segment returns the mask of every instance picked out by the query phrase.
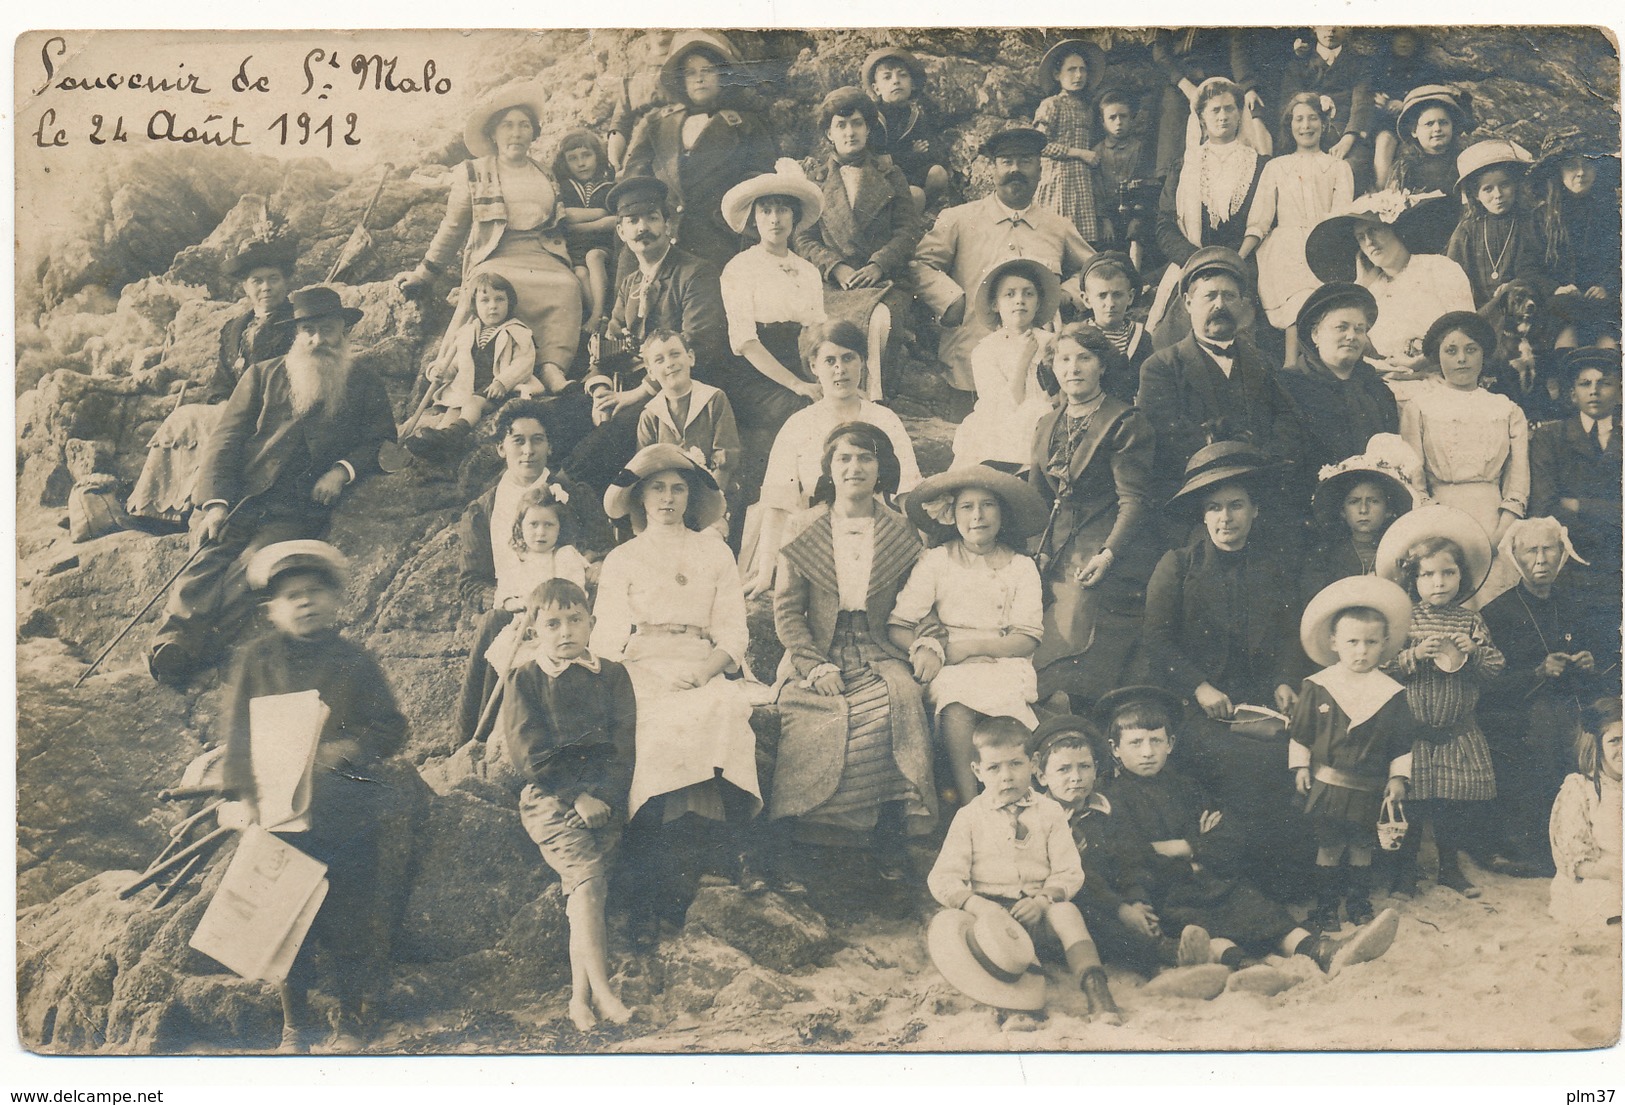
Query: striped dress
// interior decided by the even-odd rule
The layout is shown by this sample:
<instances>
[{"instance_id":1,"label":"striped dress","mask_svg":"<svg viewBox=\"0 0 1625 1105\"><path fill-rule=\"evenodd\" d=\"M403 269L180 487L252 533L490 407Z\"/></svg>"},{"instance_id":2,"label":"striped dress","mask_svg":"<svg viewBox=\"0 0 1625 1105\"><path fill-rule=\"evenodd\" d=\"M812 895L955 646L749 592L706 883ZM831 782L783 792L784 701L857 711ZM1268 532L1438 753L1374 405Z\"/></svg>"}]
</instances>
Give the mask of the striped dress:
<instances>
[{"instance_id":1,"label":"striped dress","mask_svg":"<svg viewBox=\"0 0 1625 1105\"><path fill-rule=\"evenodd\" d=\"M1495 646L1480 614L1457 605L1436 606L1415 602L1407 645L1393 664L1390 674L1406 684L1407 703L1418 722L1451 732L1451 738L1441 743L1424 740L1415 741L1409 795L1410 799L1489 800L1496 796L1495 778L1487 742L1475 719L1481 684L1499 675L1505 667L1505 657ZM1419 658L1414 649L1429 637L1458 633L1470 635L1476 646L1461 670L1449 674L1430 659Z\"/></svg>"},{"instance_id":2,"label":"striped dress","mask_svg":"<svg viewBox=\"0 0 1625 1105\"><path fill-rule=\"evenodd\" d=\"M1071 221L1086 241L1099 240L1102 232L1097 208L1096 185L1093 168L1083 162L1065 156L1068 148L1093 148L1093 110L1085 101L1067 92L1061 92L1044 100L1035 112L1034 127L1045 134L1049 141L1043 151L1042 176L1034 198L1037 204Z\"/></svg>"}]
</instances>

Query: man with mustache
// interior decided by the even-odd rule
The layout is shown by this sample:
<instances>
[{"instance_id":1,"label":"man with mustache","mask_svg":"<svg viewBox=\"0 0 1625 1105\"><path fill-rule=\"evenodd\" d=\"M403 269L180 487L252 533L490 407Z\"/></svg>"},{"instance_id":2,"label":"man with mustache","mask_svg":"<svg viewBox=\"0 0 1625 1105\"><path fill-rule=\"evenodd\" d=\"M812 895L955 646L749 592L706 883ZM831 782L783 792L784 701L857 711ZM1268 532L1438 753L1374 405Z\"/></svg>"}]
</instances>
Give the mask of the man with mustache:
<instances>
[{"instance_id":1,"label":"man with mustache","mask_svg":"<svg viewBox=\"0 0 1625 1105\"><path fill-rule=\"evenodd\" d=\"M1014 257L1032 258L1063 277L1073 277L1094 253L1070 220L1032 204L1040 175L1042 150L1047 140L1041 131L1018 126L999 132L985 142L980 153L992 163L995 191L979 200L944 209L916 249L910 269L920 300L943 325L938 357L951 370L950 385L969 394L973 388L969 353L990 330L966 310L967 294L991 266ZM1074 301L1080 300L1074 283L1067 286Z\"/></svg>"},{"instance_id":2,"label":"man with mustache","mask_svg":"<svg viewBox=\"0 0 1625 1105\"><path fill-rule=\"evenodd\" d=\"M596 428L578 444L561 466L569 475L601 493L637 450L636 428L640 413L659 388L644 372L639 350L646 335L664 329L682 333L694 358L693 378L726 389L722 374L729 360L726 354L726 325L717 267L673 245L668 185L655 177L632 176L620 181L607 197L609 208L617 217L616 231L637 264L621 276L606 335L625 346L625 351L608 354L585 383Z\"/></svg>"},{"instance_id":3,"label":"man with mustache","mask_svg":"<svg viewBox=\"0 0 1625 1105\"><path fill-rule=\"evenodd\" d=\"M1294 463L1300 459L1303 434L1299 412L1251 341L1241 333L1252 321L1253 309L1246 263L1234 250L1213 245L1193 252L1180 277L1180 287L1193 331L1177 343L1153 354L1142 366L1137 403L1156 429L1155 476L1160 493L1152 501L1165 502L1180 488L1187 463L1193 454L1212 441L1249 435L1255 448ZM1174 544L1184 534L1168 533Z\"/></svg>"},{"instance_id":4,"label":"man with mustache","mask_svg":"<svg viewBox=\"0 0 1625 1105\"><path fill-rule=\"evenodd\" d=\"M371 370L352 364L347 334L363 312L343 306L335 290L320 285L293 293L290 317L280 324L294 329L288 354L247 366L204 450L194 497L193 535L202 550L176 581L149 655L149 669L155 679L181 690L200 669L213 664L253 615L253 604L245 576L246 562L262 547L277 542L326 536L333 508L346 487L374 467L379 444L396 436L391 405L382 383Z\"/></svg>"}]
</instances>

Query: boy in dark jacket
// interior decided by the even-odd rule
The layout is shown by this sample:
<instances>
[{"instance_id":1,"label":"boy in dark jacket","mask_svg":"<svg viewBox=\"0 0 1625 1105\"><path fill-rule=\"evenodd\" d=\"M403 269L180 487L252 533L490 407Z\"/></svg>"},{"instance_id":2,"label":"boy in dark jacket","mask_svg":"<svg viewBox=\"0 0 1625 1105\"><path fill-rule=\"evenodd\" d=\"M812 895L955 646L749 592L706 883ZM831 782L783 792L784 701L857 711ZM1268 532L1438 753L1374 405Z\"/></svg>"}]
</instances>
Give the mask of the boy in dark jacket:
<instances>
[{"instance_id":1,"label":"boy in dark jacket","mask_svg":"<svg viewBox=\"0 0 1625 1105\"><path fill-rule=\"evenodd\" d=\"M284 841L327 865L328 892L281 989L284 1020L281 1051L297 1053L306 1049L310 1020L308 992L315 979L315 948L319 943L332 969L339 1011L337 1030L326 1050L345 1053L363 1047L361 1009L364 981L379 970L382 896L377 877L382 820L393 795L376 767L403 748L407 727L382 670L367 650L339 635L336 622L343 595L344 557L329 544L314 539L269 544L248 562L248 584L261 595L273 629L239 650L224 692L225 752L223 762L224 790L239 797L251 825L260 820L253 768L250 711L254 699L317 690L328 712L316 746L308 831L279 833Z\"/></svg>"},{"instance_id":2,"label":"boy in dark jacket","mask_svg":"<svg viewBox=\"0 0 1625 1105\"><path fill-rule=\"evenodd\" d=\"M1178 960L1184 965L1216 961L1234 969L1245 965L1245 956L1305 954L1331 977L1350 965L1374 959L1388 950L1397 929L1398 914L1390 909L1341 939L1313 934L1296 923L1290 914L1242 880L1238 842L1225 827L1222 811L1210 808L1191 779L1165 769L1174 745L1172 717L1181 704L1175 695L1156 687L1126 687L1104 696L1095 709L1106 726L1119 771L1108 796L1124 833L1125 852L1144 873L1145 886L1162 925L1183 927Z\"/></svg>"},{"instance_id":3,"label":"boy in dark jacket","mask_svg":"<svg viewBox=\"0 0 1625 1105\"><path fill-rule=\"evenodd\" d=\"M522 823L547 864L559 874L567 901L572 982L570 1018L584 1032L595 1025L598 1017L622 1025L633 1015L609 986L604 909L611 856L620 838L628 801L635 742L636 704L630 678L622 664L593 657L587 648L593 622L585 593L573 582L555 578L539 586L528 602L530 629L538 645L535 658L510 672L503 734L508 758L526 780L519 802Z\"/></svg>"}]
</instances>

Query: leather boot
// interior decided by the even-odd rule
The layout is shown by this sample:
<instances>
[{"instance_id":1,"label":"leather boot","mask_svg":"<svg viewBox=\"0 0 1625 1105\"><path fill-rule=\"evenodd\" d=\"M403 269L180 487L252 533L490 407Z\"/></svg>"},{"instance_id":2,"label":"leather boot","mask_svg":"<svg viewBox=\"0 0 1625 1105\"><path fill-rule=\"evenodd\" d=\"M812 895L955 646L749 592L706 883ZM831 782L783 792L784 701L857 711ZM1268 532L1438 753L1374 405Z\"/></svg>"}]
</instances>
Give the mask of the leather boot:
<instances>
[{"instance_id":1,"label":"leather boot","mask_svg":"<svg viewBox=\"0 0 1625 1105\"><path fill-rule=\"evenodd\" d=\"M1106 975L1102 967L1096 966L1086 969L1083 973L1080 982L1080 986L1087 1000L1089 1017L1092 1021L1110 1024L1122 1024L1123 1020L1122 1015L1111 994Z\"/></svg>"},{"instance_id":2,"label":"leather boot","mask_svg":"<svg viewBox=\"0 0 1625 1105\"><path fill-rule=\"evenodd\" d=\"M1357 926L1369 923L1376 915L1370 900L1371 888L1371 866L1353 866L1347 869L1347 881L1345 906L1350 924Z\"/></svg>"},{"instance_id":3,"label":"leather boot","mask_svg":"<svg viewBox=\"0 0 1625 1105\"><path fill-rule=\"evenodd\" d=\"M1341 930L1340 912L1344 874L1342 866L1317 866L1315 870L1316 904L1306 917L1306 924L1310 928L1323 933L1334 933Z\"/></svg>"}]
</instances>

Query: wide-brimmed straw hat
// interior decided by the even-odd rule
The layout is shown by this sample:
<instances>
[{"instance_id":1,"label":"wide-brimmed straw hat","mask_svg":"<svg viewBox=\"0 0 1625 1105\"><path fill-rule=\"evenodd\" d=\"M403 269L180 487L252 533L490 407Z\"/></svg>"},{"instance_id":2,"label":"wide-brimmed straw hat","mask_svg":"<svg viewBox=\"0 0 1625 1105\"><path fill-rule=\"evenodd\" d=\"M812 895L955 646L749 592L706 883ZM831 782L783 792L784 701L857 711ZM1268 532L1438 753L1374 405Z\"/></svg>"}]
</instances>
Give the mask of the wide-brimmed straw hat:
<instances>
[{"instance_id":1,"label":"wide-brimmed straw hat","mask_svg":"<svg viewBox=\"0 0 1625 1105\"><path fill-rule=\"evenodd\" d=\"M823 202L821 189L807 177L799 162L789 158L778 158L773 172L757 174L730 188L722 199L721 210L725 221L735 233L743 233L751 218L755 201L767 196L785 196L795 200L802 210L795 229L799 231L816 223L821 218Z\"/></svg>"},{"instance_id":2,"label":"wide-brimmed straw hat","mask_svg":"<svg viewBox=\"0 0 1625 1105\"><path fill-rule=\"evenodd\" d=\"M1244 482L1251 490L1268 479L1280 477L1284 470L1283 463L1263 453L1250 443L1242 441L1219 441L1198 450L1187 463L1182 486L1169 501L1169 507L1190 507L1202 492L1216 485L1228 482Z\"/></svg>"},{"instance_id":3,"label":"wide-brimmed straw hat","mask_svg":"<svg viewBox=\"0 0 1625 1105\"><path fill-rule=\"evenodd\" d=\"M1175 692L1164 687L1146 684L1137 684L1117 688L1100 697L1092 706L1090 714L1103 731L1109 733L1111 724L1117 713L1126 706L1141 703L1148 703L1162 707L1168 716L1170 726L1177 726L1185 710L1185 700Z\"/></svg>"},{"instance_id":4,"label":"wide-brimmed straw hat","mask_svg":"<svg viewBox=\"0 0 1625 1105\"><path fill-rule=\"evenodd\" d=\"M1310 232L1305 248L1306 259L1313 273L1324 282L1354 282L1358 275L1357 258L1361 251L1355 236L1357 228L1363 225L1385 226L1394 232L1411 254L1435 254L1443 252L1459 218L1459 207L1440 192L1414 194L1383 190L1354 200L1318 223Z\"/></svg>"},{"instance_id":5,"label":"wide-brimmed straw hat","mask_svg":"<svg viewBox=\"0 0 1625 1105\"><path fill-rule=\"evenodd\" d=\"M922 94L926 75L923 65L916 56L907 50L896 46L889 46L876 49L867 55L861 68L863 88L871 97L875 97L874 78L874 71L882 61L894 60L899 62L909 69L914 83L914 92L916 96Z\"/></svg>"},{"instance_id":6,"label":"wide-brimmed straw hat","mask_svg":"<svg viewBox=\"0 0 1625 1105\"><path fill-rule=\"evenodd\" d=\"M1025 277L1033 282L1039 293L1039 303L1033 319L1033 327L1043 327L1053 319L1060 305L1061 289L1058 276L1039 261L1019 257L1006 260L995 265L987 271L978 284L973 307L974 317L987 329L998 329L1001 324L994 305L999 283L1006 275L1015 274Z\"/></svg>"},{"instance_id":7,"label":"wide-brimmed straw hat","mask_svg":"<svg viewBox=\"0 0 1625 1105\"><path fill-rule=\"evenodd\" d=\"M906 510L909 517L921 531L942 537L956 532L953 510L957 493L972 488L986 491L998 497L1002 507L999 539L1009 545L1018 546L1044 529L1048 519L1048 512L1042 499L1026 481L983 464L960 465L922 481L906 497Z\"/></svg>"},{"instance_id":8,"label":"wide-brimmed straw hat","mask_svg":"<svg viewBox=\"0 0 1625 1105\"><path fill-rule=\"evenodd\" d=\"M288 296L291 309L290 317L278 321L275 325L290 326L303 322L330 317L342 318L347 329L363 318L363 310L344 306L337 291L325 285L316 285L295 291Z\"/></svg>"},{"instance_id":9,"label":"wide-brimmed straw hat","mask_svg":"<svg viewBox=\"0 0 1625 1105\"><path fill-rule=\"evenodd\" d=\"M682 65L689 55L702 50L717 55L725 65L738 65L741 59L736 49L728 38L720 32L700 30L681 31L673 37L668 56L661 66L659 83L668 100L673 103L686 102Z\"/></svg>"},{"instance_id":10,"label":"wide-brimmed straw hat","mask_svg":"<svg viewBox=\"0 0 1625 1105\"><path fill-rule=\"evenodd\" d=\"M1303 340L1307 342L1319 321L1327 314L1336 309L1352 306L1360 308L1366 316L1368 325L1374 324L1378 317L1379 311L1375 298L1369 290L1358 284L1350 282L1329 282L1321 285L1312 292L1300 308L1295 321L1298 333Z\"/></svg>"},{"instance_id":11,"label":"wide-brimmed straw hat","mask_svg":"<svg viewBox=\"0 0 1625 1105\"><path fill-rule=\"evenodd\" d=\"M485 157L496 155L495 143L486 133L486 129L493 117L512 108L519 107L526 108L537 121L546 118L550 94L545 88L534 82L514 82L495 89L480 98L467 116L463 130L464 145L472 156Z\"/></svg>"},{"instance_id":12,"label":"wide-brimmed straw hat","mask_svg":"<svg viewBox=\"0 0 1625 1105\"><path fill-rule=\"evenodd\" d=\"M1339 661L1331 646L1331 636L1336 615L1351 608L1362 607L1374 609L1382 614L1387 624L1387 637L1378 664L1390 662L1405 645L1411 622L1411 600L1405 591L1392 581L1376 576L1361 575L1338 579L1324 588L1307 604L1300 622L1300 641L1307 656L1316 664L1329 667Z\"/></svg>"},{"instance_id":13,"label":"wide-brimmed straw hat","mask_svg":"<svg viewBox=\"0 0 1625 1105\"><path fill-rule=\"evenodd\" d=\"M1371 436L1364 452L1334 464L1322 467L1312 501L1314 513L1320 522L1327 525L1335 520L1349 491L1360 482L1373 482L1383 488L1391 516L1396 516L1409 512L1423 499L1423 462L1413 448L1398 435L1384 433Z\"/></svg>"},{"instance_id":14,"label":"wide-brimmed straw hat","mask_svg":"<svg viewBox=\"0 0 1625 1105\"><path fill-rule=\"evenodd\" d=\"M1488 575L1492 558L1489 538L1478 521L1464 511L1446 504L1432 503L1415 509L1397 519L1387 530L1379 542L1376 560L1376 573L1386 579L1402 584L1399 563L1409 549L1421 541L1433 537L1448 538L1461 547L1466 558L1458 601L1464 600L1480 588Z\"/></svg>"},{"instance_id":15,"label":"wide-brimmed straw hat","mask_svg":"<svg viewBox=\"0 0 1625 1105\"><path fill-rule=\"evenodd\" d=\"M950 984L976 1001L1004 1010L1033 1011L1043 1008L1047 983L1039 967L1030 935L1009 913L988 911L978 918L963 909L949 909L936 914L928 928L928 947L932 961Z\"/></svg>"},{"instance_id":16,"label":"wide-brimmed straw hat","mask_svg":"<svg viewBox=\"0 0 1625 1105\"><path fill-rule=\"evenodd\" d=\"M1470 91L1451 85L1428 84L1412 89L1405 97L1396 119L1396 132L1402 136L1410 136L1418 115L1432 105L1442 107L1451 115L1457 136L1471 131L1477 123L1471 110L1472 99Z\"/></svg>"},{"instance_id":17,"label":"wide-brimmed straw hat","mask_svg":"<svg viewBox=\"0 0 1625 1105\"><path fill-rule=\"evenodd\" d=\"M1093 42L1075 37L1062 40L1049 48L1043 56L1038 68L1040 79L1046 87L1058 87L1059 83L1057 71L1062 60L1070 54L1078 54L1083 58L1088 71L1084 91L1087 95L1098 89L1105 75L1107 60L1104 50Z\"/></svg>"},{"instance_id":18,"label":"wide-brimmed straw hat","mask_svg":"<svg viewBox=\"0 0 1625 1105\"><path fill-rule=\"evenodd\" d=\"M641 448L614 478L604 494L605 513L612 519L631 517L635 531L641 532L647 523L638 498L638 490L644 480L660 472L675 471L695 477L688 481L689 493L688 515L695 528L702 531L716 523L725 514L725 502L714 476L702 462L675 444L659 443Z\"/></svg>"},{"instance_id":19,"label":"wide-brimmed straw hat","mask_svg":"<svg viewBox=\"0 0 1625 1105\"><path fill-rule=\"evenodd\" d=\"M250 559L245 572L248 584L255 591L266 591L278 577L291 571L308 570L320 572L334 582L335 586L343 587L349 561L338 549L323 540L303 539L272 543L258 550Z\"/></svg>"},{"instance_id":20,"label":"wide-brimmed straw hat","mask_svg":"<svg viewBox=\"0 0 1625 1105\"><path fill-rule=\"evenodd\" d=\"M1463 196L1471 195L1477 177L1492 169L1501 168L1520 175L1528 172L1534 163L1534 157L1525 147L1506 139L1489 139L1477 142L1463 150L1457 157L1458 180L1455 188Z\"/></svg>"},{"instance_id":21,"label":"wide-brimmed straw hat","mask_svg":"<svg viewBox=\"0 0 1625 1105\"><path fill-rule=\"evenodd\" d=\"M254 270L263 267L275 268L286 274L291 272L297 258L297 241L287 235L270 238L258 238L242 242L227 259L222 267L222 272L227 278L241 280Z\"/></svg>"}]
</instances>

